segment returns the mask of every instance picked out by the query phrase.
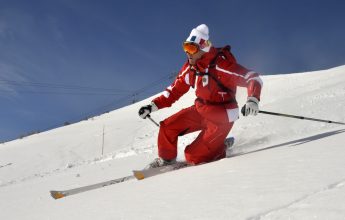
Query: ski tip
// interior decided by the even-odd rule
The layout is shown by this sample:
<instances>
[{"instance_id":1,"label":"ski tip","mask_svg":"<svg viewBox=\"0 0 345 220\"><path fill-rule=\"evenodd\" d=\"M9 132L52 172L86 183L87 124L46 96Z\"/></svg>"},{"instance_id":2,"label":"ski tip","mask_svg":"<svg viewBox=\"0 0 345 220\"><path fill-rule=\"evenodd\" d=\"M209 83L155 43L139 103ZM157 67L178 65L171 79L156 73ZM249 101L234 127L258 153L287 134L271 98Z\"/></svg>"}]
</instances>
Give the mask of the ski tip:
<instances>
[{"instance_id":1,"label":"ski tip","mask_svg":"<svg viewBox=\"0 0 345 220\"><path fill-rule=\"evenodd\" d=\"M60 199L66 196L65 195L65 194L62 193L58 191L50 191L51 196L55 199Z\"/></svg>"},{"instance_id":2,"label":"ski tip","mask_svg":"<svg viewBox=\"0 0 345 220\"><path fill-rule=\"evenodd\" d=\"M141 180L145 178L144 174L142 173L144 172L134 170L133 173L133 174L137 180Z\"/></svg>"}]
</instances>

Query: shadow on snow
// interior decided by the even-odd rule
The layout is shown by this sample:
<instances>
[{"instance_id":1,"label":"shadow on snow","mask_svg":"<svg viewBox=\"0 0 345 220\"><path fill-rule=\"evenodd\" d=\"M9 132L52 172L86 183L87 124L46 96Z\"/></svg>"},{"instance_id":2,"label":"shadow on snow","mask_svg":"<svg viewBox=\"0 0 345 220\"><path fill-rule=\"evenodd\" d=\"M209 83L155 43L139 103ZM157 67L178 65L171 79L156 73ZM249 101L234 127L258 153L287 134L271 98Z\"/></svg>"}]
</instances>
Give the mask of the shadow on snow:
<instances>
[{"instance_id":1,"label":"shadow on snow","mask_svg":"<svg viewBox=\"0 0 345 220\"><path fill-rule=\"evenodd\" d=\"M231 157L241 156L244 155L272 149L280 147L289 146L296 146L310 142L318 140L324 138L342 133L344 133L345 131L345 129L340 129L342 130L338 130L315 135L308 137L287 142L280 144L275 145L268 147L255 150L246 152L236 153L230 156Z\"/></svg>"}]
</instances>

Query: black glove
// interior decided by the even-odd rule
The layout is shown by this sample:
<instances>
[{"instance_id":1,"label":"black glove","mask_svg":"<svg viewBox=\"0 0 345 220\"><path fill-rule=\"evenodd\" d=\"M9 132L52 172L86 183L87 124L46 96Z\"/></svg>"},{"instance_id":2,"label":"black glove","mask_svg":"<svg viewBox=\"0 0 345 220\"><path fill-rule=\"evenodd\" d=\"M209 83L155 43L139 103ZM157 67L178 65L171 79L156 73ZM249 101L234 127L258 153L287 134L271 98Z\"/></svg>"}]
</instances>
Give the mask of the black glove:
<instances>
[{"instance_id":1,"label":"black glove","mask_svg":"<svg viewBox=\"0 0 345 220\"><path fill-rule=\"evenodd\" d=\"M139 112L139 116L144 119L152 112L159 110L158 109L158 108L153 102L149 105L147 105L140 108L138 114Z\"/></svg>"},{"instance_id":2,"label":"black glove","mask_svg":"<svg viewBox=\"0 0 345 220\"><path fill-rule=\"evenodd\" d=\"M258 114L259 110L259 100L257 98L253 97L248 97L248 99L245 105L243 106L241 111L244 116L252 115L254 116Z\"/></svg>"},{"instance_id":3,"label":"black glove","mask_svg":"<svg viewBox=\"0 0 345 220\"><path fill-rule=\"evenodd\" d=\"M144 119L152 112L152 107L151 105L147 105L142 107L139 109L139 116Z\"/></svg>"}]
</instances>

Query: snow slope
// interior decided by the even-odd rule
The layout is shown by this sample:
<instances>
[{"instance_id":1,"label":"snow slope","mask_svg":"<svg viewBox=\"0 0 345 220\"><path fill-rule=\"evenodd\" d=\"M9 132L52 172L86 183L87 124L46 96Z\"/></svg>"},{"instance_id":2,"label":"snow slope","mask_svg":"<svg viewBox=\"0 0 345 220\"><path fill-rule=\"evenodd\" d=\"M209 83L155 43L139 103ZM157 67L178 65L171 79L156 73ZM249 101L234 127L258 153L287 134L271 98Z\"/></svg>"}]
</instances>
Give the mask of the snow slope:
<instances>
[{"instance_id":1,"label":"snow slope","mask_svg":"<svg viewBox=\"0 0 345 220\"><path fill-rule=\"evenodd\" d=\"M156 156L157 152L155 145L158 131L157 127L149 121L140 119L137 115L138 108L152 99L148 99L141 102L89 120L0 145L0 219L175 219L345 219L345 126L285 118L260 114L256 117L240 118L229 135L235 136L236 140L233 157L205 165L193 167L150 178L139 182L135 180L54 201L49 194L50 189L67 189L130 175L132 169L142 168ZM264 86L260 109L345 122L345 65L335 68L322 71L284 75L263 76ZM170 109L165 109L152 114L152 118L158 121L191 104L194 97L192 90ZM198 134L191 134L179 139L179 159L183 161L183 148ZM245 89L240 89L238 96L239 103L243 104L245 100Z\"/></svg>"}]
</instances>

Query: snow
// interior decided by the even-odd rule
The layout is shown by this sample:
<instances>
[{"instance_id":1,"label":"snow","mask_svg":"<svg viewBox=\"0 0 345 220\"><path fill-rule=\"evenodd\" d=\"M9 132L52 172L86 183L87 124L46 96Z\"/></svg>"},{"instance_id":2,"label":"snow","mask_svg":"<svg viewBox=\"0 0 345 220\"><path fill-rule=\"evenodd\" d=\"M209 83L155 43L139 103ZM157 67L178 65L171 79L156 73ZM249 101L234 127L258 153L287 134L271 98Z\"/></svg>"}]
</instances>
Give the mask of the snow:
<instances>
[{"instance_id":1,"label":"snow","mask_svg":"<svg viewBox=\"0 0 345 220\"><path fill-rule=\"evenodd\" d=\"M49 191L74 188L130 175L132 170L142 168L157 155L156 142L158 128L148 120L143 120L136 115L139 107L150 102L151 98L143 101L85 121L6 143L0 145L0 219L147 219L341 219L345 219L345 126L259 114L255 117L240 118L236 123L230 135L236 138L232 157L212 163L180 170L149 178L142 181L133 180L57 200L51 199ZM332 69L314 72L282 75L263 76L264 88L262 93L261 110L271 111L343 122L345 121L345 65ZM191 104L194 98L192 90L171 108L152 113L152 118L158 121ZM178 160L183 160L183 148L198 134L190 134L180 139ZM246 98L245 89L239 89L238 100L242 106Z\"/></svg>"}]
</instances>

